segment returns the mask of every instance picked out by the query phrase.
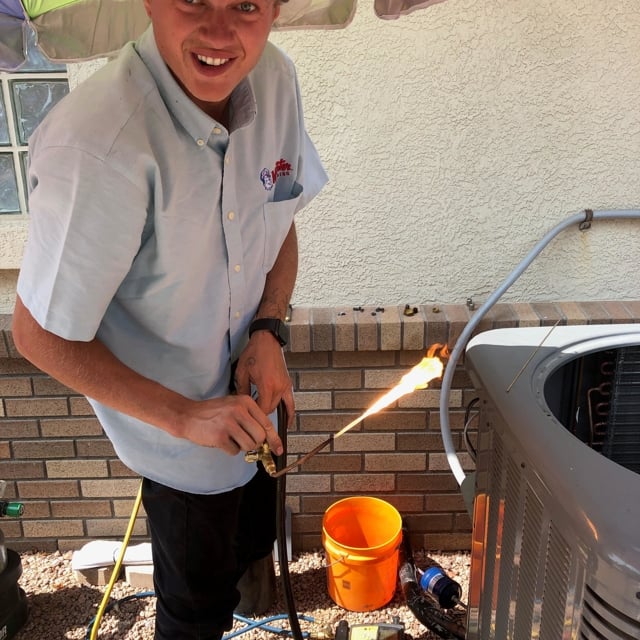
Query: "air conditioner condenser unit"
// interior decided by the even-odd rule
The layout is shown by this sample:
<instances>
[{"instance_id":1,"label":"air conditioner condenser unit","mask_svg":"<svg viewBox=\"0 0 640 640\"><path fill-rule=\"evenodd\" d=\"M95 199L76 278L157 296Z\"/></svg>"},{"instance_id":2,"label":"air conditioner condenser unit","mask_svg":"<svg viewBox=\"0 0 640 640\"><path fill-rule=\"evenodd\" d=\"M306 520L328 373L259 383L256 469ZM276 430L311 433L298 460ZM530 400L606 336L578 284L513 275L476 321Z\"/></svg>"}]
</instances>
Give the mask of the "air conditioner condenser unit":
<instances>
[{"instance_id":1,"label":"air conditioner condenser unit","mask_svg":"<svg viewBox=\"0 0 640 640\"><path fill-rule=\"evenodd\" d=\"M479 417L476 450L476 467L467 640L628 640L640 638L640 325L626 324L499 329L480 333L467 344L464 363L479 395Z\"/></svg>"}]
</instances>

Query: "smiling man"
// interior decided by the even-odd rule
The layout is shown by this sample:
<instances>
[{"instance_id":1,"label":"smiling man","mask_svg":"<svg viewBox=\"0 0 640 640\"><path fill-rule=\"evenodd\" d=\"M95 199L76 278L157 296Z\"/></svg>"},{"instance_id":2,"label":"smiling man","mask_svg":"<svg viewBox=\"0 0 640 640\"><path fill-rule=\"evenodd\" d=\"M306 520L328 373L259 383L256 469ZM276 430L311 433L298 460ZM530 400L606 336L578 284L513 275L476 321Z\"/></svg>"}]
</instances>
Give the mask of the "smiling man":
<instances>
[{"instance_id":1,"label":"smiling man","mask_svg":"<svg viewBox=\"0 0 640 640\"><path fill-rule=\"evenodd\" d=\"M152 24L144 35L60 102L30 139L30 231L18 284L13 333L19 351L41 369L88 398L121 460L143 478L143 501L151 534L157 606L155 640L218 639L229 627L239 598L236 583L250 563L271 554L275 535L273 479L244 461L243 453L266 441L277 454L283 448L269 416L282 401L292 422L295 402L282 350L284 318L296 278L298 256L294 217L322 188L327 178L305 129L295 71L291 61L267 39L280 7L272 0L144 0Z\"/></svg>"},{"instance_id":2,"label":"smiling man","mask_svg":"<svg viewBox=\"0 0 640 640\"><path fill-rule=\"evenodd\" d=\"M255 2L220 3L197 0L179 3L171 0L145 0L145 7L152 21L158 51L186 94L204 111L221 122L226 118L225 112L231 92L254 69L264 50L272 24L279 14L278 0L259 0Z\"/></svg>"}]
</instances>

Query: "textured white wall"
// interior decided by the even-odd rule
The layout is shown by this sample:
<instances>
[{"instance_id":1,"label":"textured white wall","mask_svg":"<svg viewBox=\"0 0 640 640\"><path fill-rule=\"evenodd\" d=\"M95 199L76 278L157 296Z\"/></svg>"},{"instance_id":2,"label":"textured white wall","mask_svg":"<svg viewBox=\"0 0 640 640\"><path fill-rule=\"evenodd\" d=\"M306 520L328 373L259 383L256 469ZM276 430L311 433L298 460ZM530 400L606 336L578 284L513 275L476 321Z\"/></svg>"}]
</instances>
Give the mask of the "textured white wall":
<instances>
[{"instance_id":1,"label":"textured white wall","mask_svg":"<svg viewBox=\"0 0 640 640\"><path fill-rule=\"evenodd\" d=\"M392 23L374 18L370 2L362 2L353 24L343 31L277 33L271 38L289 52L298 65L309 129L320 151L332 180L323 194L298 220L302 259L294 303L301 305L327 305L373 303L463 302L469 295L480 302L496 289L548 230L582 208L640 208L640 6L636 0L611 3L601 0L450 0ZM529 300L639 298L640 221L631 223L602 222L586 233L567 230L549 246L503 298Z\"/></svg>"},{"instance_id":2,"label":"textured white wall","mask_svg":"<svg viewBox=\"0 0 640 640\"><path fill-rule=\"evenodd\" d=\"M361 0L354 22L345 30L280 32L271 37L292 56L298 67L308 125L331 177L326 190L298 219L302 263L293 303L300 305L402 304L406 303L483 301L511 272L545 233L566 217L584 208L640 208L640 6L636 0L488 0L450 0L389 23L374 17L371 0ZM640 298L640 221L598 223L589 232L564 231L506 294L503 300L604 299ZM12 256L5 268L15 268L23 236L18 233L12 250L0 239L3 255ZM10 311L6 295L0 295L0 311ZM73 77L81 80L91 68L84 66ZM13 283L13 273L0 281Z\"/></svg>"}]
</instances>

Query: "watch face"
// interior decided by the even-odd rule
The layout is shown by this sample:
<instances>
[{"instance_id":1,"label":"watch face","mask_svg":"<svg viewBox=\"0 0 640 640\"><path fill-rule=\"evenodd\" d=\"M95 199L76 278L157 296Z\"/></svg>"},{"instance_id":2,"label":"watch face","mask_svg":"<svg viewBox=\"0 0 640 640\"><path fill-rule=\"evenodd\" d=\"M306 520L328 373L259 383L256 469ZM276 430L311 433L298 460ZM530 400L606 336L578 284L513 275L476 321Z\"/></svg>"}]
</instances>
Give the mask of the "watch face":
<instances>
[{"instance_id":1,"label":"watch face","mask_svg":"<svg viewBox=\"0 0 640 640\"><path fill-rule=\"evenodd\" d=\"M285 346L289 339L289 327L283 322L279 321L278 325L278 329L279 339L281 346Z\"/></svg>"},{"instance_id":2,"label":"watch face","mask_svg":"<svg viewBox=\"0 0 640 640\"><path fill-rule=\"evenodd\" d=\"M269 329L276 339L277 339L281 346L285 345L287 341L286 328L284 324L279 319L275 319L270 321L270 325Z\"/></svg>"}]
</instances>

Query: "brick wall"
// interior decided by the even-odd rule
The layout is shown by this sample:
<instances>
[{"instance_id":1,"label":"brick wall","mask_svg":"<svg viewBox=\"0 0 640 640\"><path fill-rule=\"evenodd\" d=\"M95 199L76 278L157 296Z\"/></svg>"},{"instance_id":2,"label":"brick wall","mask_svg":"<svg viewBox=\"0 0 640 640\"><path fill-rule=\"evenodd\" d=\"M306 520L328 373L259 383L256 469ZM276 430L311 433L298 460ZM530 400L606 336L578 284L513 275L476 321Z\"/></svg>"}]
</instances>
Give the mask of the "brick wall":
<instances>
[{"instance_id":1,"label":"brick wall","mask_svg":"<svg viewBox=\"0 0 640 640\"><path fill-rule=\"evenodd\" d=\"M23 501L26 509L21 519L1 519L0 524L10 547L18 551L33 549L76 549L91 539L121 539L126 529L140 480L118 460L85 399L48 377L18 356L10 335L10 316L0 316L0 478L7 481L6 497ZM433 550L470 548L470 521L457 485L447 463L440 435L438 382L430 388L413 392L383 412L367 419L286 477L288 503L292 510L293 551L321 548L321 524L324 511L336 500L353 495L374 495L391 502L407 519L414 547ZM473 313L464 305L418 306L414 315L405 315L403 307L371 308L292 309L290 344L286 355L296 392L297 411L296 426L288 435L288 452L292 460L310 450L357 417L425 355L426 348L437 341L453 347ZM640 315L640 301L623 302L499 303L486 315L475 332L501 327L570 324L636 322ZM474 467L461 442L465 408L476 395L461 363L455 373L450 395L450 421L454 443L466 471ZM134 540L144 539L147 533L143 511L135 524Z\"/></svg>"}]
</instances>

